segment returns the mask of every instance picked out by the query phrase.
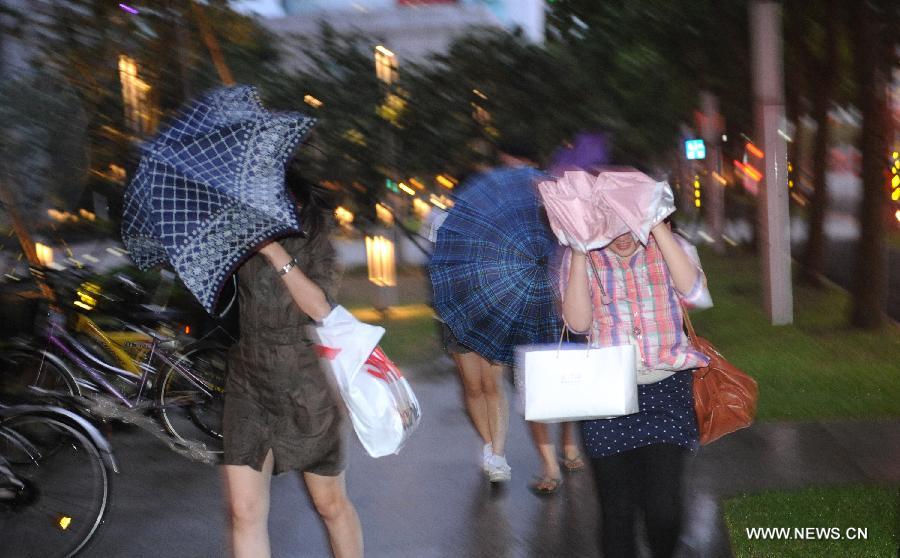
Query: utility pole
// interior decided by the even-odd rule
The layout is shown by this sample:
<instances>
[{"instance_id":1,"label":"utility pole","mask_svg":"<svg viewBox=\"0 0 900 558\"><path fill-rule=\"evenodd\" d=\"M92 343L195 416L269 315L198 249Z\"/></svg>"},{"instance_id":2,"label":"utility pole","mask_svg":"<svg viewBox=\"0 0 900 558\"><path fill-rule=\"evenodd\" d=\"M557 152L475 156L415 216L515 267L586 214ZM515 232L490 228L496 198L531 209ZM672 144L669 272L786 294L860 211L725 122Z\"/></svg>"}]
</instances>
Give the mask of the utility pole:
<instances>
[{"instance_id":1,"label":"utility pole","mask_svg":"<svg viewBox=\"0 0 900 558\"><path fill-rule=\"evenodd\" d=\"M787 147L784 137L786 126L784 99L781 18L779 3L767 0L753 0L749 7L755 102L756 136L762 140L764 154L764 172L758 196L758 214L763 273L764 305L773 326L793 323L793 305L792 298L787 157Z\"/></svg>"},{"instance_id":2,"label":"utility pole","mask_svg":"<svg viewBox=\"0 0 900 558\"><path fill-rule=\"evenodd\" d=\"M715 252L719 254L724 253L724 244L723 240L725 207L724 198L724 187L719 181L722 171L721 139L722 133L722 120L719 110L718 98L712 93L708 91L702 91L700 97L702 117L701 122L701 135L706 145L706 156L705 160L707 173L705 188L707 200L707 228L712 241L712 246Z\"/></svg>"}]
</instances>

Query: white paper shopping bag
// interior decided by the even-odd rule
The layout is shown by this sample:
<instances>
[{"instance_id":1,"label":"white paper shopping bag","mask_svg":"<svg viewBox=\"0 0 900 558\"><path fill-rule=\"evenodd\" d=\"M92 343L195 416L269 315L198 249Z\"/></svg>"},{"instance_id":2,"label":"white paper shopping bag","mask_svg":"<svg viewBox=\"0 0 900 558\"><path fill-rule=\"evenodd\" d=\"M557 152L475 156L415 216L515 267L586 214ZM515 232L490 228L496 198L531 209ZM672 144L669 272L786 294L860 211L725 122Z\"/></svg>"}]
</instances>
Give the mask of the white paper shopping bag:
<instances>
[{"instance_id":1,"label":"white paper shopping bag","mask_svg":"<svg viewBox=\"0 0 900 558\"><path fill-rule=\"evenodd\" d=\"M589 348L584 344L567 343L523 346L517 348L517 384L524 400L525 420L540 422L561 422L620 416L638 412L636 360L635 347L631 344L599 348Z\"/></svg>"}]
</instances>

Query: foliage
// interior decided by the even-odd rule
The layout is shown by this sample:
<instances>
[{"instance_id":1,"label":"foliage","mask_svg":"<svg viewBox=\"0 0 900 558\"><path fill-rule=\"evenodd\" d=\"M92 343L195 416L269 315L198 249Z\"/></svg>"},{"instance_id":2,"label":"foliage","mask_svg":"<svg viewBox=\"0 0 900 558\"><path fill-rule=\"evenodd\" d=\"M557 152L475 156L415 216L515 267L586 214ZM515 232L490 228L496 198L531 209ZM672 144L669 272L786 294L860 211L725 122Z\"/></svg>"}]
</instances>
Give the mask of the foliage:
<instances>
[{"instance_id":1,"label":"foliage","mask_svg":"<svg viewBox=\"0 0 900 558\"><path fill-rule=\"evenodd\" d=\"M758 260L750 255L734 253L724 257L703 250L701 255L715 305L712 309L695 313L692 317L699 335L709 338L729 360L755 378L760 386L758 417L763 420L801 420L831 418L900 417L900 385L896 380L900 375L900 328L893 324L882 331L870 332L848 329L842 321L850 300L845 292L833 287L820 290L801 285L794 287L795 322L786 326L771 326L760 306L761 288Z\"/></svg>"}]
</instances>

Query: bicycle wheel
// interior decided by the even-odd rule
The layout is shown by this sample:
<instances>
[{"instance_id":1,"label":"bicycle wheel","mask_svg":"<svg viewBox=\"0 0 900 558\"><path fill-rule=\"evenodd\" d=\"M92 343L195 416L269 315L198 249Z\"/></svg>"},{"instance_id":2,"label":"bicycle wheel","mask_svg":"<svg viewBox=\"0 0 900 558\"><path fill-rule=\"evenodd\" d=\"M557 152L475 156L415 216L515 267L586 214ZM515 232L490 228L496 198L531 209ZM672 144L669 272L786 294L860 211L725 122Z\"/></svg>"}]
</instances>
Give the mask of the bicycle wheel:
<instances>
[{"instance_id":1,"label":"bicycle wheel","mask_svg":"<svg viewBox=\"0 0 900 558\"><path fill-rule=\"evenodd\" d=\"M13 404L37 400L41 398L41 390L78 396L81 392L74 376L60 358L46 350L21 348L13 348L0 352L0 400Z\"/></svg>"},{"instance_id":2,"label":"bicycle wheel","mask_svg":"<svg viewBox=\"0 0 900 558\"><path fill-rule=\"evenodd\" d=\"M9 459L10 468L25 487L18 490L6 492L0 500L0 531L3 535L4 556L27 558L34 557L70 557L83 549L100 526L107 511L111 486L109 473L97 448L80 430L62 421L46 416L26 414L13 417L0 423L22 435L39 450L35 455L29 456L21 446L0 435L0 453ZM54 448L50 451L43 451L42 440L54 439ZM61 439L65 440L62 445L55 442Z\"/></svg>"},{"instance_id":3,"label":"bicycle wheel","mask_svg":"<svg viewBox=\"0 0 900 558\"><path fill-rule=\"evenodd\" d=\"M222 450L222 420L225 380L227 372L227 348L217 343L201 343L188 347L176 362L177 366L171 367L165 372L159 391L160 416L164 426L171 436L183 442L198 442L204 444L208 450L219 454Z\"/></svg>"}]
</instances>

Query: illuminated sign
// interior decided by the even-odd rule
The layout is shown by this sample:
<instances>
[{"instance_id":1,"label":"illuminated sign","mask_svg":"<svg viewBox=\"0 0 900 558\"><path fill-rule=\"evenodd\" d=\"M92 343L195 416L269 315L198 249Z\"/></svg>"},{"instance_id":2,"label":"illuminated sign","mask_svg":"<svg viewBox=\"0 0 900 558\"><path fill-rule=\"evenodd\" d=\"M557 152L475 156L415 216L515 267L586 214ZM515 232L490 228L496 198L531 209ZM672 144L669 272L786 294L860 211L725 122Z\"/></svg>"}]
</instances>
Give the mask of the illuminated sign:
<instances>
[{"instance_id":1,"label":"illuminated sign","mask_svg":"<svg viewBox=\"0 0 900 558\"><path fill-rule=\"evenodd\" d=\"M689 140L685 140L685 146L686 158L689 160L700 160L705 159L706 155L705 142L701 139L693 139Z\"/></svg>"}]
</instances>

